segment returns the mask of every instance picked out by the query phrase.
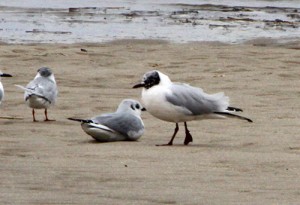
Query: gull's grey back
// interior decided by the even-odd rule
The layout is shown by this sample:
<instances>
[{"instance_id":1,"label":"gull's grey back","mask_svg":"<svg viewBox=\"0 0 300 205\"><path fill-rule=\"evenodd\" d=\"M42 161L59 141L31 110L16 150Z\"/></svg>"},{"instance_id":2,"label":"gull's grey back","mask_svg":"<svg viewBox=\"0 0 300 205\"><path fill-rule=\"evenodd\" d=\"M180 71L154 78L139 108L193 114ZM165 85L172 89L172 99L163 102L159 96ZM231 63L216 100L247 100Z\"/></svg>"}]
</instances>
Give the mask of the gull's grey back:
<instances>
[{"instance_id":1,"label":"gull's grey back","mask_svg":"<svg viewBox=\"0 0 300 205\"><path fill-rule=\"evenodd\" d=\"M144 126L140 118L130 113L126 112L117 112L115 113L106 114L90 119L95 123L96 123L104 125L129 138L129 139L133 137L131 133L136 133L140 132L144 130Z\"/></svg>"},{"instance_id":2,"label":"gull's grey back","mask_svg":"<svg viewBox=\"0 0 300 205\"><path fill-rule=\"evenodd\" d=\"M185 114L191 114L196 115L207 114L218 111L222 111L228 102L228 98L226 97L221 93L219 93L211 95L205 93L199 88L193 87L187 84L174 83L171 88L172 94L167 94L166 96L166 100L171 103L177 106L179 106L185 109L187 109L187 113Z\"/></svg>"},{"instance_id":3,"label":"gull's grey back","mask_svg":"<svg viewBox=\"0 0 300 205\"><path fill-rule=\"evenodd\" d=\"M27 84L26 88L33 90L38 94L45 97L46 98L47 98L53 105L55 101L58 93L56 83L49 79L44 77L40 77L36 78ZM30 93L29 94L26 90L25 92L25 98L27 98Z\"/></svg>"}]
</instances>

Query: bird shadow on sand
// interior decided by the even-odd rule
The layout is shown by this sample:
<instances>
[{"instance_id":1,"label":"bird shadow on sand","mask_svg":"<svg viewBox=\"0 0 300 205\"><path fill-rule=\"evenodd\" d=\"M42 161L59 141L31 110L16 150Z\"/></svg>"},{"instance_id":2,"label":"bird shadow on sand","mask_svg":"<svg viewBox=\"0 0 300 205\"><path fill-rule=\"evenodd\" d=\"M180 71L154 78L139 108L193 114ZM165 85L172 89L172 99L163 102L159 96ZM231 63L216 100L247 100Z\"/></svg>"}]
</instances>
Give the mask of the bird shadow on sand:
<instances>
[{"instance_id":1,"label":"bird shadow on sand","mask_svg":"<svg viewBox=\"0 0 300 205\"><path fill-rule=\"evenodd\" d=\"M171 146L164 146L160 144L140 143L140 146L144 146L151 147L151 146L163 149L170 149L174 148L187 149L196 149L194 148L202 149L208 149L221 150L238 149L252 147L257 146L256 143L251 143L231 144L225 144L219 143L221 144L213 143L214 144L206 143L198 143L186 145L182 144L174 144ZM102 142L92 139L88 139L86 140L82 140L77 144L106 144L106 145L110 144L129 143L138 143L142 141L122 141L106 142Z\"/></svg>"},{"instance_id":2,"label":"bird shadow on sand","mask_svg":"<svg viewBox=\"0 0 300 205\"><path fill-rule=\"evenodd\" d=\"M205 144L201 143L197 144L196 143L194 144L185 145L183 144L173 144L172 146L168 146L154 145L154 146L163 148L165 147L170 148L174 147L178 148L182 148L191 149L196 148L211 149L211 148L220 150L221 149L230 149L243 148L252 147L256 145L255 143L251 143L235 144L215 144L217 143L209 144L210 143Z\"/></svg>"},{"instance_id":3,"label":"bird shadow on sand","mask_svg":"<svg viewBox=\"0 0 300 205\"><path fill-rule=\"evenodd\" d=\"M109 144L116 143L120 143L124 142L122 143L131 142L136 142L134 141L113 141L103 142L92 139L88 139L90 140L85 140L80 142L79 144Z\"/></svg>"},{"instance_id":4,"label":"bird shadow on sand","mask_svg":"<svg viewBox=\"0 0 300 205\"><path fill-rule=\"evenodd\" d=\"M175 147L178 148L176 147L187 148L200 148L198 147L206 148L210 148L219 146L219 145L201 144L191 144L187 145L181 144L174 144L170 146L168 145L158 144L156 144L152 146L154 146L164 148L164 147L169 148Z\"/></svg>"}]
</instances>

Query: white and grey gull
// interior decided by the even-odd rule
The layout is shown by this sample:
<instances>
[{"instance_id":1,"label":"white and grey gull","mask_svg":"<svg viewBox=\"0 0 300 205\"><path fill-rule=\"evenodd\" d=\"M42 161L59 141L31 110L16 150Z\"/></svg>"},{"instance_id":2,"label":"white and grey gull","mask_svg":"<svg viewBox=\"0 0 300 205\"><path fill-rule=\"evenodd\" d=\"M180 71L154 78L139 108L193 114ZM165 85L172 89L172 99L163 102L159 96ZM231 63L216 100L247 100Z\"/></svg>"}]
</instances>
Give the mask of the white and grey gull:
<instances>
[{"instance_id":1,"label":"white and grey gull","mask_svg":"<svg viewBox=\"0 0 300 205\"><path fill-rule=\"evenodd\" d=\"M48 114L47 109L55 104L57 98L58 92L57 86L54 75L51 69L46 67L42 67L37 70L37 73L34 79L28 83L26 87L19 85L15 85L25 91L24 95L24 99L26 103L32 110L33 121L35 122L37 121L35 117L35 109L44 109L45 119L45 121L53 121L48 118Z\"/></svg>"},{"instance_id":2,"label":"white and grey gull","mask_svg":"<svg viewBox=\"0 0 300 205\"><path fill-rule=\"evenodd\" d=\"M85 132L96 140L102 142L125 141L135 141L139 139L143 135L144 131L144 124L141 118L141 111L144 111L145 109L138 101L130 99L124 99L119 105L115 113L108 113L97 116L90 119L68 118L70 120L81 122L81 126L84 131Z\"/></svg>"},{"instance_id":3,"label":"white and grey gull","mask_svg":"<svg viewBox=\"0 0 300 205\"><path fill-rule=\"evenodd\" d=\"M186 136L184 142L185 146L194 140L187 127L187 122L189 121L207 119L220 119L230 117L245 120L252 123L251 119L235 114L235 112L243 111L242 109L229 106L229 97L225 96L223 92L212 94L207 94L200 88L195 87L182 83L173 83L168 76L156 70L145 73L141 82L133 86L133 88L138 88L143 87L141 98L143 104L149 113L155 117L164 121L177 123L171 139L168 143L162 145L172 145L175 137L179 129L178 123L183 122L185 127L185 132Z\"/></svg>"}]
</instances>

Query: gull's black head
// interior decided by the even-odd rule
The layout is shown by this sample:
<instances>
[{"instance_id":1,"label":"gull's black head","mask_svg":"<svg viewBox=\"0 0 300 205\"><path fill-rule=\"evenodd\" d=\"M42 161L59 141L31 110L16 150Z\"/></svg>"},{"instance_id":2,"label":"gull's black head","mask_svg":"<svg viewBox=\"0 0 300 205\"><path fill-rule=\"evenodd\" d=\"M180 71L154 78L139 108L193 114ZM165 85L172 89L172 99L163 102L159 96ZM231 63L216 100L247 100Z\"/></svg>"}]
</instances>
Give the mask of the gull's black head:
<instances>
[{"instance_id":1,"label":"gull's black head","mask_svg":"<svg viewBox=\"0 0 300 205\"><path fill-rule=\"evenodd\" d=\"M49 77L52 73L51 69L46 67L41 67L43 68L39 68L37 72L43 77Z\"/></svg>"},{"instance_id":2,"label":"gull's black head","mask_svg":"<svg viewBox=\"0 0 300 205\"><path fill-rule=\"evenodd\" d=\"M142 82L133 86L133 88L136 88L143 87L147 89L148 89L154 86L159 84L161 79L160 78L158 71L150 71L144 74Z\"/></svg>"}]
</instances>

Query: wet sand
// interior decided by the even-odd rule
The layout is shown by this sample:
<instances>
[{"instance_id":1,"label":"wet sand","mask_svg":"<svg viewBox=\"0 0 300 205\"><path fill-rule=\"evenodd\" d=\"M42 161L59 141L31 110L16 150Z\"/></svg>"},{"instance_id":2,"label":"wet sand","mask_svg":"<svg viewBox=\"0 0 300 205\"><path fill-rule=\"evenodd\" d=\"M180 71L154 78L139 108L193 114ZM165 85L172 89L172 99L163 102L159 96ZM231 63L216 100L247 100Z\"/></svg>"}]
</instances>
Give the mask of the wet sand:
<instances>
[{"instance_id":1,"label":"wet sand","mask_svg":"<svg viewBox=\"0 0 300 205\"><path fill-rule=\"evenodd\" d=\"M64 45L60 44L12 45L1 45L0 52L1 71L14 75L14 78L1 78L7 93L1 107L1 116L12 116L24 118L15 120L0 119L1 132L0 137L0 204L180 204L297 204L300 200L300 142L299 138L300 124L300 91L300 46L298 42L287 45L280 45L270 41L253 41L243 45L228 45L217 43L172 44L161 41L128 41L124 40L103 44L82 44ZM254 119L254 124L234 119L201 121L188 123L195 141L188 146L182 145L184 138L184 130L182 125L172 147L158 147L154 145L168 142L176 125L161 121L146 113L142 116L146 127L145 135L137 142L97 143L82 131L79 124L65 119L69 117L78 117L87 118L101 113L114 111L121 100L125 98L139 99L141 90L131 89L134 84L139 82L145 71L157 69L169 75L173 81L186 82L202 88L209 93L223 91L231 98L231 105L243 108L243 115ZM56 106L49 110L49 117L57 121L32 123L31 110L24 105L22 92L14 84L26 85L35 75L37 69L42 66L48 66L53 69L59 88L59 98ZM37 111L37 119L43 120L43 110Z\"/></svg>"},{"instance_id":2,"label":"wet sand","mask_svg":"<svg viewBox=\"0 0 300 205\"><path fill-rule=\"evenodd\" d=\"M100 43L123 39L148 39L167 40L179 43L186 43L192 41L217 41L227 43L243 43L248 40L260 38L287 39L291 41L299 39L300 27L299 3L291 1L263 1L257 0L239 1L235 0L227 1L212 0L208 1L190 1L183 3L177 0L159 1L139 0L141 1L130 0L126 1L116 0L112 2L92 0L86 1L75 0L66 2L62 1L58 4L50 0L41 2L37 0L28 0L25 4L19 1L12 1L0 2L0 41L16 44L29 43Z\"/></svg>"}]
</instances>

